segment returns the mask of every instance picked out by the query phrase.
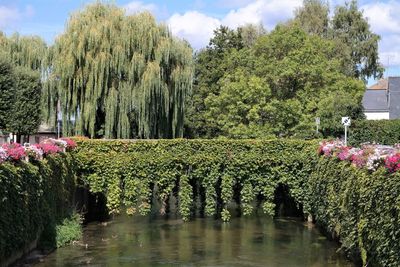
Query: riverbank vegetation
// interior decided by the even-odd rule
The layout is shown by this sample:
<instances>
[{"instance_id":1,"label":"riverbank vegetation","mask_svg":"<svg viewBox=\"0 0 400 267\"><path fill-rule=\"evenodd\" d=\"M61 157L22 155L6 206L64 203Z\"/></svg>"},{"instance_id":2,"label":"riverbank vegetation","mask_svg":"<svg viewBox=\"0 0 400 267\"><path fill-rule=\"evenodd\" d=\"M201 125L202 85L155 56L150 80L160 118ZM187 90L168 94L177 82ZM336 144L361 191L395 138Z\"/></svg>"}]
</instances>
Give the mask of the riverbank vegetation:
<instances>
[{"instance_id":1,"label":"riverbank vegetation","mask_svg":"<svg viewBox=\"0 0 400 267\"><path fill-rule=\"evenodd\" d=\"M23 253L32 248L32 244L37 244L41 247L46 248L52 248L56 247L56 243L57 233L56 228L58 224L74 210L73 198L76 182L76 173L75 162L70 154L53 154L40 161L35 160L28 163L24 161L4 162L0 165L0 193L1 197L0 206L1 213L0 220L0 255L1 263L19 253Z\"/></svg>"}]
</instances>

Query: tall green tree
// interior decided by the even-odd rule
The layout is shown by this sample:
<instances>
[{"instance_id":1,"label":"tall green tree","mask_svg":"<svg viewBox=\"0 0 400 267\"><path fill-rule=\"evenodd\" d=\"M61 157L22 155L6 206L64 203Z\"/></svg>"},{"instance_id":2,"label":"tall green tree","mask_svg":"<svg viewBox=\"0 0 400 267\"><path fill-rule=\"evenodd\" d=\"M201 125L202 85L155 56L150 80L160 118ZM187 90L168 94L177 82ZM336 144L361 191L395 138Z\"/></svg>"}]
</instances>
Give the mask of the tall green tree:
<instances>
[{"instance_id":1,"label":"tall green tree","mask_svg":"<svg viewBox=\"0 0 400 267\"><path fill-rule=\"evenodd\" d=\"M358 9L358 4L357 0L353 0L350 2L345 4L345 6L340 6L336 7L334 15L332 19L332 24L333 38L346 45L350 56L350 63L352 75L365 81L370 77L381 78L383 74L383 68L379 63L378 44L380 36L372 32L369 24L362 11Z\"/></svg>"},{"instance_id":2,"label":"tall green tree","mask_svg":"<svg viewBox=\"0 0 400 267\"><path fill-rule=\"evenodd\" d=\"M303 5L295 10L295 16L294 21L300 25L304 31L310 34L314 34L323 37L328 37L330 19L329 18L329 2L322 0L303 0Z\"/></svg>"},{"instance_id":3,"label":"tall green tree","mask_svg":"<svg viewBox=\"0 0 400 267\"><path fill-rule=\"evenodd\" d=\"M5 131L9 120L9 116L11 115L11 109L13 105L13 94L15 79L14 73L13 66L9 60L8 60L4 54L0 53L0 130Z\"/></svg>"},{"instance_id":4,"label":"tall green tree","mask_svg":"<svg viewBox=\"0 0 400 267\"><path fill-rule=\"evenodd\" d=\"M227 61L227 57L239 50L243 49L246 45L243 41L241 34L242 30L233 30L225 26L221 26L214 31L214 35L210 40L209 45L204 49L199 51L195 56L195 76L192 96L187 110L186 131L186 135L192 137L212 137L218 135L219 129L215 128L205 117L206 108L205 107L205 100L209 94L218 95L220 90L219 81L231 67ZM259 31L257 26L253 30L249 29L248 38L249 42L252 42L252 35L258 34L256 32L252 33L249 31ZM251 26L247 25L246 29Z\"/></svg>"},{"instance_id":5,"label":"tall green tree","mask_svg":"<svg viewBox=\"0 0 400 267\"><path fill-rule=\"evenodd\" d=\"M64 133L87 135L91 137L122 138L170 138L183 136L184 105L191 90L193 71L192 50L188 44L172 36L166 25L158 25L150 13L143 13L127 16L123 10L112 4L95 3L72 15L63 34L58 37L50 55L52 59L52 71L48 88L53 89L46 91L46 100L54 105L58 99L62 108ZM50 106L47 115L54 114L54 106Z\"/></svg>"},{"instance_id":6,"label":"tall green tree","mask_svg":"<svg viewBox=\"0 0 400 267\"><path fill-rule=\"evenodd\" d=\"M14 133L17 137L17 142L26 141L28 140L21 140L21 136L27 137L32 134L37 132L38 129L41 122L41 90L42 90L40 73L25 67L16 67L14 72L15 80L12 101L12 106L8 115L7 131Z\"/></svg>"},{"instance_id":7,"label":"tall green tree","mask_svg":"<svg viewBox=\"0 0 400 267\"><path fill-rule=\"evenodd\" d=\"M21 142L21 136L29 136L37 131L41 120L40 104L41 96L41 78L39 72L26 67L15 66L11 63L9 55L0 54L0 130L16 134L18 142Z\"/></svg>"},{"instance_id":8,"label":"tall green tree","mask_svg":"<svg viewBox=\"0 0 400 267\"><path fill-rule=\"evenodd\" d=\"M300 26L306 33L317 35L326 39L331 40L335 43L336 51L342 58L341 63L343 71L348 75L358 78L364 81L371 77L380 78L383 74L383 69L379 62L378 48L379 36L371 31L368 21L364 16L363 12L359 9L357 0L352 0L342 5L336 6L333 17L329 17L329 2L322 0L303 0L303 5L295 11L295 16L292 22Z\"/></svg>"},{"instance_id":9,"label":"tall green tree","mask_svg":"<svg viewBox=\"0 0 400 267\"><path fill-rule=\"evenodd\" d=\"M35 70L40 72L45 70L47 65L48 65L46 61L48 50L47 46L43 39L38 36L22 36L17 33L15 33L9 37L0 31L0 49L9 59L13 65L18 66L26 67L30 69Z\"/></svg>"}]
</instances>

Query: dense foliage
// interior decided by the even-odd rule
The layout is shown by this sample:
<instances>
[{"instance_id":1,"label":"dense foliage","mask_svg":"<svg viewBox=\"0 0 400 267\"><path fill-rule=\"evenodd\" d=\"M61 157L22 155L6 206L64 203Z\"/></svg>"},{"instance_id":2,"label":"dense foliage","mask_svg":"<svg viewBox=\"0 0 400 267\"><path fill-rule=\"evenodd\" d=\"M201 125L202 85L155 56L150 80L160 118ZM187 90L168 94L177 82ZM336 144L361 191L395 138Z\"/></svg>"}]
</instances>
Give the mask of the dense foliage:
<instances>
[{"instance_id":1,"label":"dense foliage","mask_svg":"<svg viewBox=\"0 0 400 267\"><path fill-rule=\"evenodd\" d=\"M366 81L369 77L380 78L383 74L383 69L379 62L378 47L379 36L371 31L368 19L364 16L363 11L359 9L357 0L353 0L346 2L343 6L337 5L331 18L329 14L329 5L328 1L322 0L303 0L303 6L297 9L295 13L295 17L292 22L297 23L308 33L319 36L325 39L334 41L338 55L340 55L343 69L346 74Z\"/></svg>"},{"instance_id":2,"label":"dense foliage","mask_svg":"<svg viewBox=\"0 0 400 267\"><path fill-rule=\"evenodd\" d=\"M188 43L174 37L165 25L158 24L150 13L128 15L114 4L98 2L90 4L70 17L65 30L49 48L40 37L22 37L17 34L7 37L0 32L0 51L13 66L20 66L40 73L42 93L41 101L44 118L52 127L56 124L57 112L62 117L64 134L75 134L93 137L120 138L155 138L194 137L211 138L221 136L232 138L253 138L277 136L310 137L314 132L314 118L320 116L322 135L327 136L339 136L342 132L340 116L349 116L353 119L363 119L361 100L367 78L382 76L382 69L378 62L378 36L371 31L369 23L354 0L336 8L331 18L328 3L320 0L305 0L302 6L295 11L293 19L278 25L269 34L261 25L245 25L233 30L223 26L217 28L207 47L197 52L193 60L192 51ZM14 125L10 131L32 132L40 113L29 112L37 106L22 104L25 98L13 100L19 104L14 124L19 122L19 126L33 124L28 131ZM0 109L0 128L3 116L3 105ZM4 94L2 102L7 102L7 89ZM31 103L38 103L37 99L29 99ZM22 123L21 118L29 119Z\"/></svg>"},{"instance_id":3,"label":"dense foliage","mask_svg":"<svg viewBox=\"0 0 400 267\"><path fill-rule=\"evenodd\" d=\"M325 156L318 159L317 142L282 139L266 141L258 140L178 140L140 141L124 141L80 140L75 155L82 180L92 192L101 192L106 195L109 212L118 214L124 206L128 214L138 213L146 215L159 203L158 209L162 214L169 210L170 198L177 198L177 208L183 219L187 220L198 212L207 216L218 215L224 220L229 220L232 213L232 203L236 203L245 217L259 207L269 214L274 215L277 211L275 195L279 186L287 186L290 196L305 214L312 214L317 223L335 238L339 238L343 249L352 257L374 266L398 266L400 262L399 254L400 224L399 202L400 176L398 172L391 174L391 170L378 166L376 171L372 172L366 168L361 168L353 161L339 158L338 151L330 149Z\"/></svg>"},{"instance_id":4,"label":"dense foliage","mask_svg":"<svg viewBox=\"0 0 400 267\"><path fill-rule=\"evenodd\" d=\"M399 266L400 262L400 198L400 173L389 174L387 170L382 167L372 173L365 169L361 169L351 166L349 162L331 158L322 157L316 167L308 181L309 193L310 213L314 215L316 221L323 229L327 229L334 237L338 237L344 249L355 259L361 258L364 266Z\"/></svg>"},{"instance_id":5,"label":"dense foliage","mask_svg":"<svg viewBox=\"0 0 400 267\"><path fill-rule=\"evenodd\" d=\"M134 15L126 15L123 9L113 4L105 4L97 2L73 14L68 22L65 32L57 38L51 50L51 72L47 86L46 97L50 102L46 109L48 119L54 118L55 110L59 99L63 118L63 134L76 134L94 137L103 136L107 138L168 138L181 137L183 133L184 104L191 89L193 68L192 59L192 51L187 43L172 36L166 25L158 24L153 16L147 12Z\"/></svg>"},{"instance_id":6,"label":"dense foliage","mask_svg":"<svg viewBox=\"0 0 400 267\"><path fill-rule=\"evenodd\" d=\"M0 193L1 197L0 206L1 213L0 220L0 264L14 253L25 249L27 245L39 238L39 242L41 246L52 247L56 247L56 225L60 223L71 211L74 207L72 202L76 179L75 164L71 155L65 154L52 155L41 161L35 161L28 163L22 161L13 163L11 162L0 164Z\"/></svg>"},{"instance_id":7,"label":"dense foliage","mask_svg":"<svg viewBox=\"0 0 400 267\"><path fill-rule=\"evenodd\" d=\"M17 140L19 143L22 135L27 136L36 132L41 121L41 92L42 94L41 72L43 69L43 62L47 49L45 44L39 37L21 37L15 34L8 38L0 32L0 105L0 128L2 131L11 132L17 135Z\"/></svg>"},{"instance_id":8,"label":"dense foliage","mask_svg":"<svg viewBox=\"0 0 400 267\"><path fill-rule=\"evenodd\" d=\"M64 246L71 243L72 242L81 238L82 236L82 223L83 219L81 215L78 213L74 213L70 216L69 216L62 221L62 223L56 226L56 244L57 248Z\"/></svg>"},{"instance_id":9,"label":"dense foliage","mask_svg":"<svg viewBox=\"0 0 400 267\"><path fill-rule=\"evenodd\" d=\"M19 67L15 69L15 79L13 95L11 102L12 102L12 106L7 115L8 121L6 128L8 132L11 132L17 135L17 142L21 142L21 135L28 136L31 134L36 133L41 122L41 108L40 110L42 88L41 83L40 73L23 67Z\"/></svg>"},{"instance_id":10,"label":"dense foliage","mask_svg":"<svg viewBox=\"0 0 400 267\"><path fill-rule=\"evenodd\" d=\"M298 208L304 204L305 184L316 157L316 141L276 140L271 141L251 140L177 140L141 141L114 141L90 140L78 141L78 148L74 151L83 182L94 192L101 192L106 195L108 208L111 213L119 213L122 206L126 207L128 213L146 214L150 211L153 195L160 201L162 213L166 210L169 198L173 195L178 198L178 208L183 219L188 220L197 209L208 216L214 215L222 216L225 221L229 219L228 203L235 202L240 205L243 214L250 214L253 209L253 202L259 201L265 212L275 214L274 192L280 184L288 187L290 194L297 202ZM197 202L203 203L196 207Z\"/></svg>"},{"instance_id":11,"label":"dense foliage","mask_svg":"<svg viewBox=\"0 0 400 267\"><path fill-rule=\"evenodd\" d=\"M249 138L271 136L309 136L313 133L315 117L321 117L321 129L325 135L335 135L341 132L340 118L345 115L354 118L363 118L361 101L365 86L362 82L346 74L340 53L338 53L336 43L318 36L308 34L296 24L291 25L278 25L271 33L262 35L250 48L241 42L241 31L221 28L216 32L208 47L197 55L196 80L193 95L193 107L188 114L188 135L207 137L225 136L233 138Z\"/></svg>"},{"instance_id":12,"label":"dense foliage","mask_svg":"<svg viewBox=\"0 0 400 267\"><path fill-rule=\"evenodd\" d=\"M366 142L388 145L393 145L400 142L400 120L399 119L395 120L372 120L354 121L349 129L349 143L354 146L357 146L362 143L368 143Z\"/></svg>"},{"instance_id":13,"label":"dense foliage","mask_svg":"<svg viewBox=\"0 0 400 267\"><path fill-rule=\"evenodd\" d=\"M5 56L0 54L0 129L5 129L8 123L8 119L9 113L12 107L12 103L14 84L14 80L13 67L9 60Z\"/></svg>"}]
</instances>

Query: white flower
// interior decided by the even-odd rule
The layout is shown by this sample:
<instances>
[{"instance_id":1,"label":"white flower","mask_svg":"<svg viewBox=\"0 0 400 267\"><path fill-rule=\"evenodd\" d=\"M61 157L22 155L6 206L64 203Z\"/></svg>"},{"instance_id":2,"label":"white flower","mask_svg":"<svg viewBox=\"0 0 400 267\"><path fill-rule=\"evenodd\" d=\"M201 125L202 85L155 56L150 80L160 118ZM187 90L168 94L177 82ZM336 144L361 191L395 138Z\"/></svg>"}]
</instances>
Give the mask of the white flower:
<instances>
[{"instance_id":1,"label":"white flower","mask_svg":"<svg viewBox=\"0 0 400 267\"><path fill-rule=\"evenodd\" d=\"M8 155L5 149L1 147L0 148L0 163L4 161L8 158Z\"/></svg>"}]
</instances>

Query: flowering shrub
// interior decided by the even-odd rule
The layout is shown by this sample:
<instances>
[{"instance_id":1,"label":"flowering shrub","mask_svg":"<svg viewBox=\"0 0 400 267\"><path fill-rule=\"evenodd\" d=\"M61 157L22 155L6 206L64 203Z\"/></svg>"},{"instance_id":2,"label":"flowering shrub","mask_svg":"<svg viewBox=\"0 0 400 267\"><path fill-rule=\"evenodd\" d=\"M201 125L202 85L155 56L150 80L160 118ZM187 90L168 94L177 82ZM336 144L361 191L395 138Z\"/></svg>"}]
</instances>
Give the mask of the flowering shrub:
<instances>
[{"instance_id":1,"label":"flowering shrub","mask_svg":"<svg viewBox=\"0 0 400 267\"><path fill-rule=\"evenodd\" d=\"M26 156L25 149L23 146L17 143L12 143L14 144L3 144L2 147L6 152L8 156L9 159L16 160L20 160L20 159L25 157Z\"/></svg>"},{"instance_id":2,"label":"flowering shrub","mask_svg":"<svg viewBox=\"0 0 400 267\"><path fill-rule=\"evenodd\" d=\"M27 147L25 147L25 150L28 156L34 159L38 160L42 159L43 155L43 151L39 146L35 145L31 145Z\"/></svg>"},{"instance_id":3,"label":"flowering shrub","mask_svg":"<svg viewBox=\"0 0 400 267\"><path fill-rule=\"evenodd\" d=\"M39 143L41 144L36 144L35 147L42 150L44 155L54 154L57 153L62 152L62 150L59 146L49 143Z\"/></svg>"},{"instance_id":4,"label":"flowering shrub","mask_svg":"<svg viewBox=\"0 0 400 267\"><path fill-rule=\"evenodd\" d=\"M76 142L71 139L67 138L61 138L61 141L62 139L65 143L66 141L66 148L68 149L72 149L76 148L77 145Z\"/></svg>"},{"instance_id":5,"label":"flowering shrub","mask_svg":"<svg viewBox=\"0 0 400 267\"><path fill-rule=\"evenodd\" d=\"M331 157L336 158L341 161L349 161L355 166L359 168L365 167L369 170L373 171L377 170L381 166L385 166L389 172L400 170L400 147L399 143L393 146L387 146L375 144L364 144L359 148L353 148L349 146L345 146L340 140L335 140L331 141L327 141L321 142L318 151L319 155L323 155L327 157ZM399 155L397 158L396 155Z\"/></svg>"},{"instance_id":6,"label":"flowering shrub","mask_svg":"<svg viewBox=\"0 0 400 267\"><path fill-rule=\"evenodd\" d=\"M388 170L390 172L395 172L399 170L400 170L400 153L396 153L395 155L388 156L385 160L385 166Z\"/></svg>"},{"instance_id":7,"label":"flowering shrub","mask_svg":"<svg viewBox=\"0 0 400 267\"><path fill-rule=\"evenodd\" d=\"M76 143L72 140L67 138L59 139L54 139L51 138L43 140L40 144L38 144L23 146L17 143L7 144L3 144L0 148L0 163L1 163L7 160L13 160L17 161L23 159L27 157L32 158L38 160L42 159L44 155L48 155L53 154L60 153L65 151L65 149L71 150L76 147Z\"/></svg>"}]
</instances>

